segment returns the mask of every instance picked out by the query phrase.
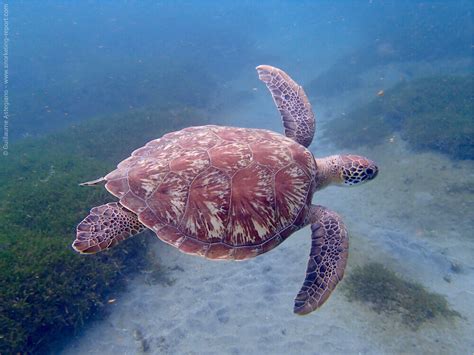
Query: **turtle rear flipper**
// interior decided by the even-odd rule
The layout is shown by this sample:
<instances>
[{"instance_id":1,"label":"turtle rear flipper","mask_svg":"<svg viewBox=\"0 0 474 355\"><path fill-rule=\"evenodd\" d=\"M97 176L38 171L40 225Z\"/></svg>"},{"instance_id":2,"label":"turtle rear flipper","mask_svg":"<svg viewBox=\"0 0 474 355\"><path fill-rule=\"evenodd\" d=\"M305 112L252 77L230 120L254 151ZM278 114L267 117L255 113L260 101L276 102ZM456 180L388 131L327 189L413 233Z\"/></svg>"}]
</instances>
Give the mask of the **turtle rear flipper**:
<instances>
[{"instance_id":1,"label":"turtle rear flipper","mask_svg":"<svg viewBox=\"0 0 474 355\"><path fill-rule=\"evenodd\" d=\"M328 298L338 283L343 277L348 255L348 233L341 219L338 214L322 206L311 206L309 214L309 222L311 223L312 239L310 258L308 262L305 281L301 289L295 299L294 312L300 315L304 315L313 311L322 305Z\"/></svg>"},{"instance_id":2,"label":"turtle rear flipper","mask_svg":"<svg viewBox=\"0 0 474 355\"><path fill-rule=\"evenodd\" d=\"M92 208L89 215L77 226L76 238L71 246L79 253L91 254L111 248L120 242L128 238L141 232L147 228L139 222L136 214L132 213L120 204L115 202Z\"/></svg>"}]
</instances>

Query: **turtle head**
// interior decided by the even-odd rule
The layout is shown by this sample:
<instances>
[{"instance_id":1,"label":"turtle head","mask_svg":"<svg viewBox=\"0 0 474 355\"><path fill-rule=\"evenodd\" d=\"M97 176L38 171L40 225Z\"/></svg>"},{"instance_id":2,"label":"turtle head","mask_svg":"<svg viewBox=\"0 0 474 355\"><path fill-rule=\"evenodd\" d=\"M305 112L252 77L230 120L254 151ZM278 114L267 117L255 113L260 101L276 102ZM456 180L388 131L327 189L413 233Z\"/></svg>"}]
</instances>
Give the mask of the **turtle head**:
<instances>
[{"instance_id":1,"label":"turtle head","mask_svg":"<svg viewBox=\"0 0 474 355\"><path fill-rule=\"evenodd\" d=\"M346 186L359 185L375 178L378 173L378 167L374 162L364 157L356 155L336 155L316 160L316 164L318 168L317 185L317 189L320 189L330 184L334 184L342 186Z\"/></svg>"},{"instance_id":2,"label":"turtle head","mask_svg":"<svg viewBox=\"0 0 474 355\"><path fill-rule=\"evenodd\" d=\"M378 172L378 168L376 164L372 161L364 157L356 155L340 155L339 172L341 185L350 186L364 183L373 179L377 176Z\"/></svg>"}]
</instances>

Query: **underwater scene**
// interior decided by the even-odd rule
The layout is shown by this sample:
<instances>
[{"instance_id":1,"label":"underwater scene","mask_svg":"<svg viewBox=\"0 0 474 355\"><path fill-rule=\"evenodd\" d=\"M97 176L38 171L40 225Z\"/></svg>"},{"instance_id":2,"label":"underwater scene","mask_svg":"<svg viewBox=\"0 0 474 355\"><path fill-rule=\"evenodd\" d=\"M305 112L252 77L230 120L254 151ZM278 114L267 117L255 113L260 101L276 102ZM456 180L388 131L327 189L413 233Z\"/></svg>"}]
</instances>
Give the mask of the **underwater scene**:
<instances>
[{"instance_id":1,"label":"underwater scene","mask_svg":"<svg viewBox=\"0 0 474 355\"><path fill-rule=\"evenodd\" d=\"M4 1L2 5L3 74L2 137L0 160L0 354L472 354L474 350L474 4L470 1L289 1Z\"/></svg>"}]
</instances>

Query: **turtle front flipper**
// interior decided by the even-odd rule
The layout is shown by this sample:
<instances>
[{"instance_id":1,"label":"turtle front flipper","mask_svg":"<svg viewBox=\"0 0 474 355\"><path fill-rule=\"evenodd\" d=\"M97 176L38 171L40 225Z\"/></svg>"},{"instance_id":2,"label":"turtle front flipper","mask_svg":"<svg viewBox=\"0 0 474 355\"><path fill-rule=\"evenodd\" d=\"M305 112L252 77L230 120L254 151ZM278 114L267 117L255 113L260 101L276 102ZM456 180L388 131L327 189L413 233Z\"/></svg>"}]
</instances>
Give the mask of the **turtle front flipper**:
<instances>
[{"instance_id":1,"label":"turtle front flipper","mask_svg":"<svg viewBox=\"0 0 474 355\"><path fill-rule=\"evenodd\" d=\"M294 81L283 71L277 68L266 65L261 65L256 68L258 72L259 79L264 82L271 93L275 103L281 115L285 129L286 136L307 147L311 144L315 130L315 118L309 101L302 87Z\"/></svg>"},{"instance_id":2,"label":"turtle front flipper","mask_svg":"<svg viewBox=\"0 0 474 355\"><path fill-rule=\"evenodd\" d=\"M343 222L338 214L321 206L311 206L309 217L309 222L311 223L312 239L310 258L307 266L306 277L302 287L295 299L294 312L301 315L307 314L313 311L322 305L327 299L338 283L343 277L348 255L348 234Z\"/></svg>"},{"instance_id":3,"label":"turtle front flipper","mask_svg":"<svg viewBox=\"0 0 474 355\"><path fill-rule=\"evenodd\" d=\"M128 238L141 232L147 228L139 222L137 215L131 212L118 203L109 203L91 209L90 213L84 220L80 222L77 228L76 238L71 246L79 253L91 254L111 248L120 242Z\"/></svg>"}]
</instances>

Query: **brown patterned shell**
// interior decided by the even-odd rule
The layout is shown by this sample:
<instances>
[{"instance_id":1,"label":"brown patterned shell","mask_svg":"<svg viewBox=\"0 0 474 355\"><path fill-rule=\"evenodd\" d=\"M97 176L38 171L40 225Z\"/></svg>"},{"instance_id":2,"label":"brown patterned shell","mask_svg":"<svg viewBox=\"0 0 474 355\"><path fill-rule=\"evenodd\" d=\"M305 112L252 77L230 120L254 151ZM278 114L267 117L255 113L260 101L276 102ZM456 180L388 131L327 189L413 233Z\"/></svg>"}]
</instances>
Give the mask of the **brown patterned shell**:
<instances>
[{"instance_id":1,"label":"brown patterned shell","mask_svg":"<svg viewBox=\"0 0 474 355\"><path fill-rule=\"evenodd\" d=\"M305 147L284 136L267 130L214 126L200 126L166 134L162 138L154 140L132 153L131 157L121 162L116 169L106 176L106 189L120 199L121 204L138 215L140 222L155 232L164 241L187 253L200 255L214 259L245 259L270 250L303 225L313 191L313 184L316 168L313 156Z\"/></svg>"}]
</instances>

